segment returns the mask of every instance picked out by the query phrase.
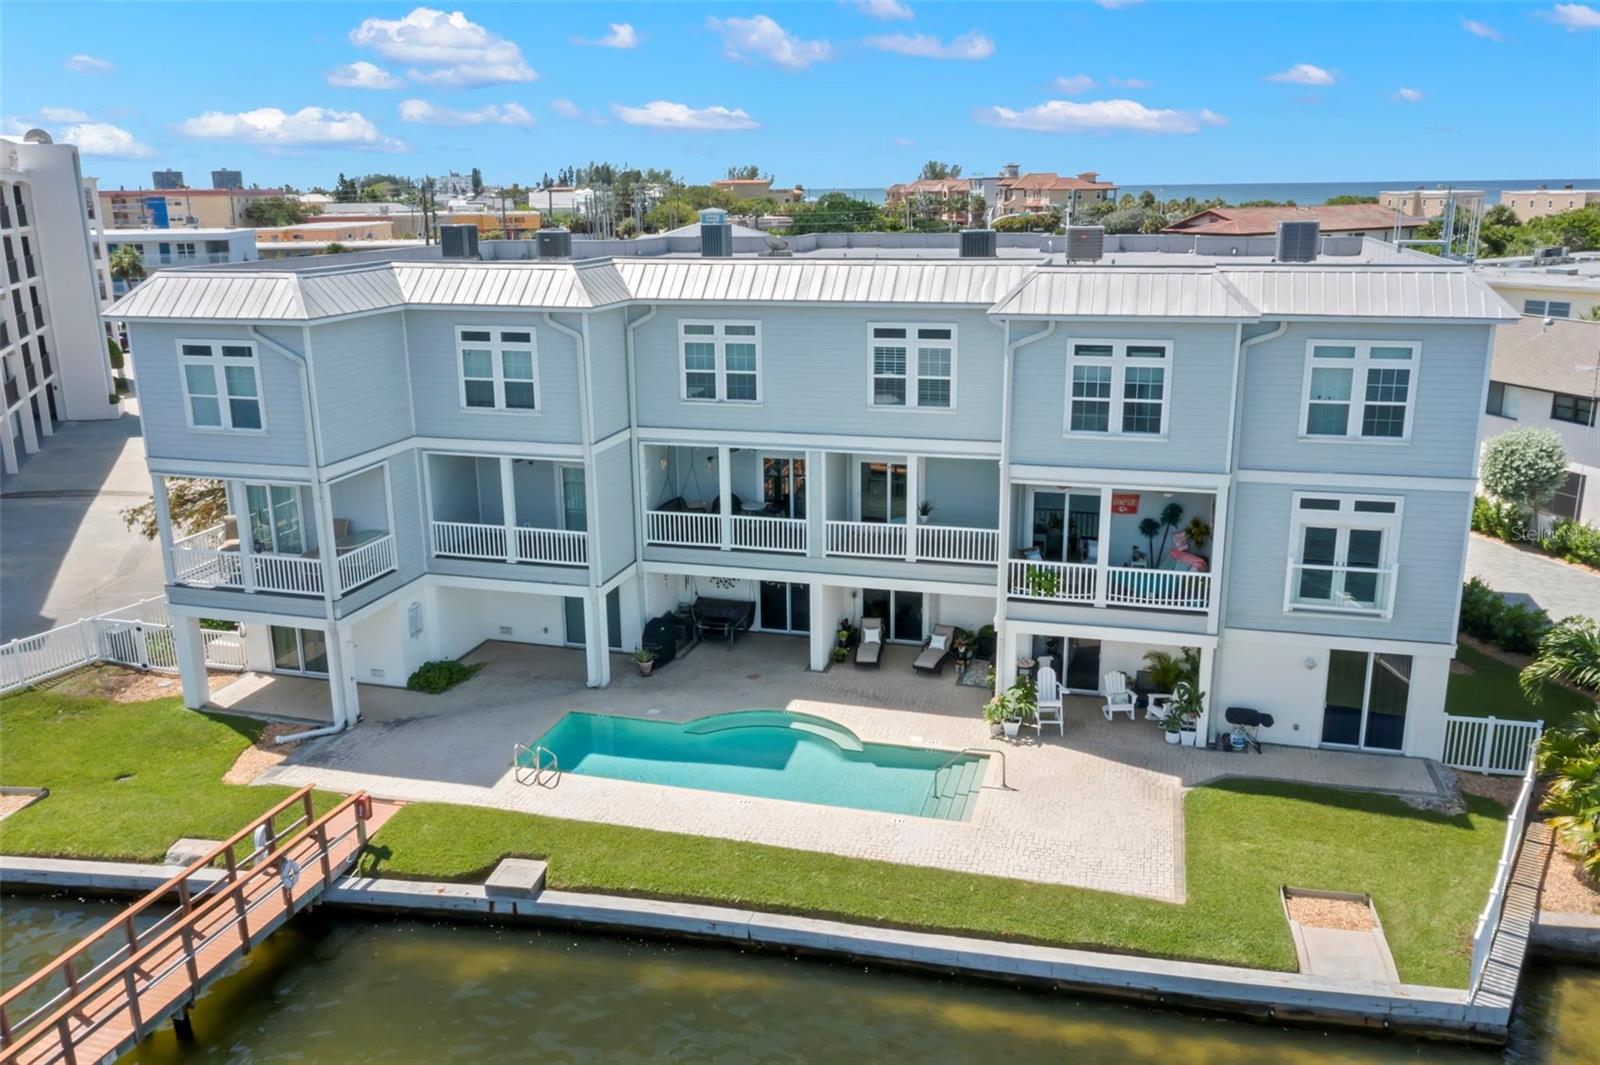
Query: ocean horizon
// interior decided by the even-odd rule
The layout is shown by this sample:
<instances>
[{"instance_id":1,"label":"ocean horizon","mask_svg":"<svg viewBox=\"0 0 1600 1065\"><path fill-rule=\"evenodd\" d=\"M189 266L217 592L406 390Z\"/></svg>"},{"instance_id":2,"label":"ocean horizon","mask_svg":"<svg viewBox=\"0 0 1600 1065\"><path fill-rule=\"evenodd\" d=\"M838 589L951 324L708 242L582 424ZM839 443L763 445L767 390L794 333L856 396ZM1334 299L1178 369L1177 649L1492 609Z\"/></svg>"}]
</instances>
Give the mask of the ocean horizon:
<instances>
[{"instance_id":1,"label":"ocean horizon","mask_svg":"<svg viewBox=\"0 0 1600 1065\"><path fill-rule=\"evenodd\" d=\"M1221 196L1228 204L1257 200L1293 201L1303 205L1319 204L1334 196L1343 195L1375 196L1381 192L1402 189L1451 187L1484 190L1488 204L1496 204L1504 190L1535 188L1542 186L1558 189L1568 185L1584 188L1600 188L1600 178L1546 178L1525 179L1415 180L1236 183L1126 183L1119 186L1119 194L1128 193L1137 197L1147 190L1163 201L1191 197L1199 201ZM886 187L806 186L806 197L809 201L829 192L843 192L855 198L881 204L886 197Z\"/></svg>"}]
</instances>

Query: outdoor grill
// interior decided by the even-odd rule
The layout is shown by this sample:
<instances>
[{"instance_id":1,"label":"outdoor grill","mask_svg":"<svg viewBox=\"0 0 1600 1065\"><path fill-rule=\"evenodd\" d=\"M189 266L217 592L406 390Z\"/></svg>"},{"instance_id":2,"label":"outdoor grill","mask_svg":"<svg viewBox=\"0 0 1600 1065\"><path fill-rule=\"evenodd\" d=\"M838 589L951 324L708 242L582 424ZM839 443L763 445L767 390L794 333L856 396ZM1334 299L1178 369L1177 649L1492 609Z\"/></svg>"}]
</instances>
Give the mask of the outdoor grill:
<instances>
[{"instance_id":1,"label":"outdoor grill","mask_svg":"<svg viewBox=\"0 0 1600 1065\"><path fill-rule=\"evenodd\" d=\"M1236 727L1245 737L1247 745L1254 748L1257 753L1261 753L1261 745L1258 738L1258 729L1262 727L1272 727L1274 720L1272 716L1249 707L1231 706L1225 710L1225 719L1227 723Z\"/></svg>"}]
</instances>

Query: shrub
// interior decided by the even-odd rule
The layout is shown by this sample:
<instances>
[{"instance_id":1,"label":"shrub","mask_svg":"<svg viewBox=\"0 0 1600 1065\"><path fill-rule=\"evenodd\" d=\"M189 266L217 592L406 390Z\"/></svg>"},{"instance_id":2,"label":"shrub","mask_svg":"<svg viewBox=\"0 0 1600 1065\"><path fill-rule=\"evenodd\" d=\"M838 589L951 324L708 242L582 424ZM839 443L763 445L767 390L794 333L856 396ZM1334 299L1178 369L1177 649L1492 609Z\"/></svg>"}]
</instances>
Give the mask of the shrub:
<instances>
[{"instance_id":1,"label":"shrub","mask_svg":"<svg viewBox=\"0 0 1600 1065\"><path fill-rule=\"evenodd\" d=\"M1600 881L1600 704L1582 714L1570 727L1551 730L1542 738L1538 751L1538 769L1549 781L1547 795L1540 808L1551 816L1550 822L1565 848L1576 855L1582 869L1591 880Z\"/></svg>"},{"instance_id":2,"label":"shrub","mask_svg":"<svg viewBox=\"0 0 1600 1065\"><path fill-rule=\"evenodd\" d=\"M1543 610L1532 609L1522 604L1511 605L1480 579L1474 578L1464 586L1461 605L1460 628L1470 636L1514 653L1533 654L1537 649L1541 638L1551 627L1550 619Z\"/></svg>"},{"instance_id":3,"label":"shrub","mask_svg":"<svg viewBox=\"0 0 1600 1065\"><path fill-rule=\"evenodd\" d=\"M455 660L445 659L426 662L409 677L406 684L407 689L433 694L439 694L469 679L482 668L482 664L468 665Z\"/></svg>"},{"instance_id":4,"label":"shrub","mask_svg":"<svg viewBox=\"0 0 1600 1065\"><path fill-rule=\"evenodd\" d=\"M1486 489L1498 499L1527 508L1537 508L1548 502L1566 481L1568 460L1560 437L1552 430L1528 427L1505 433L1491 440L1484 449L1481 465L1481 479Z\"/></svg>"},{"instance_id":5,"label":"shrub","mask_svg":"<svg viewBox=\"0 0 1600 1065\"><path fill-rule=\"evenodd\" d=\"M1482 496L1475 496L1472 518L1472 527L1474 531L1503 540L1520 540L1528 538L1530 529L1534 526L1532 513L1512 505Z\"/></svg>"},{"instance_id":6,"label":"shrub","mask_svg":"<svg viewBox=\"0 0 1600 1065\"><path fill-rule=\"evenodd\" d=\"M122 348L115 339L108 338L107 342L109 363L112 370L120 374L124 366L125 356Z\"/></svg>"},{"instance_id":7,"label":"shrub","mask_svg":"<svg viewBox=\"0 0 1600 1065\"><path fill-rule=\"evenodd\" d=\"M1571 561L1600 568L1600 530L1584 523L1562 518L1554 524L1549 535L1540 540L1540 547L1547 553Z\"/></svg>"}]
</instances>

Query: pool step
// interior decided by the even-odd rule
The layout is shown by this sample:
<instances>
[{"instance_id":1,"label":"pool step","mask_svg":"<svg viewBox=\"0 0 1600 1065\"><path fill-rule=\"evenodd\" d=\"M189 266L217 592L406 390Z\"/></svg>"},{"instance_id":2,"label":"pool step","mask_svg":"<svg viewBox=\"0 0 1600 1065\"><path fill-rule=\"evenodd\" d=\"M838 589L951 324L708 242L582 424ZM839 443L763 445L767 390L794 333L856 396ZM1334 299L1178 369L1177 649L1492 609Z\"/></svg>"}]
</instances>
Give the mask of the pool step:
<instances>
[{"instance_id":1,"label":"pool step","mask_svg":"<svg viewBox=\"0 0 1600 1065\"><path fill-rule=\"evenodd\" d=\"M949 820L964 820L981 787L987 759L963 759L936 772L929 796L921 812L921 816Z\"/></svg>"}]
</instances>

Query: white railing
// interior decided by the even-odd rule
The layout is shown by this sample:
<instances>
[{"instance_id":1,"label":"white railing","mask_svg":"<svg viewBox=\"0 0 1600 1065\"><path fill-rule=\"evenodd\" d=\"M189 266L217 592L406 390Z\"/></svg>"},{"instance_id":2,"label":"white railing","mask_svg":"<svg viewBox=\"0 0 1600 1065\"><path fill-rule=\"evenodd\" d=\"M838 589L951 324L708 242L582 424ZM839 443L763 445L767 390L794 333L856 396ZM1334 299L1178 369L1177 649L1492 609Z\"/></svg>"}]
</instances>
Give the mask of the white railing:
<instances>
[{"instance_id":1,"label":"white railing","mask_svg":"<svg viewBox=\"0 0 1600 1065\"><path fill-rule=\"evenodd\" d=\"M736 548L805 554L807 550L807 522L803 519L738 515L732 517L731 545Z\"/></svg>"},{"instance_id":2,"label":"white railing","mask_svg":"<svg viewBox=\"0 0 1600 1065\"><path fill-rule=\"evenodd\" d=\"M998 530L956 526L920 525L916 527L916 553L918 560L961 563L995 563L998 558Z\"/></svg>"},{"instance_id":3,"label":"white railing","mask_svg":"<svg viewBox=\"0 0 1600 1065\"><path fill-rule=\"evenodd\" d=\"M1111 605L1180 610L1206 611L1210 605L1211 574L1207 572L1150 569L1138 567L1108 567L1107 576L1106 603Z\"/></svg>"},{"instance_id":4,"label":"white railing","mask_svg":"<svg viewBox=\"0 0 1600 1065\"><path fill-rule=\"evenodd\" d=\"M1390 616L1398 567L1377 568L1296 563L1291 560L1288 567L1288 585L1286 591L1286 609L1294 608L1374 613Z\"/></svg>"},{"instance_id":5,"label":"white railing","mask_svg":"<svg viewBox=\"0 0 1600 1065\"><path fill-rule=\"evenodd\" d=\"M338 556L336 563L338 568L340 593L347 592L396 569L396 548L394 535L388 534L378 539L370 541Z\"/></svg>"},{"instance_id":6,"label":"white railing","mask_svg":"<svg viewBox=\"0 0 1600 1065\"><path fill-rule=\"evenodd\" d=\"M432 524L433 554L464 558L503 561L508 560L505 525L441 521L435 520Z\"/></svg>"},{"instance_id":7,"label":"white railing","mask_svg":"<svg viewBox=\"0 0 1600 1065\"><path fill-rule=\"evenodd\" d=\"M646 534L648 543L666 546L718 547L721 543L721 519L719 514L687 511L661 511L653 510L647 512Z\"/></svg>"},{"instance_id":8,"label":"white railing","mask_svg":"<svg viewBox=\"0 0 1600 1065\"><path fill-rule=\"evenodd\" d=\"M1469 995L1476 995L1502 918L1505 900L1512 873L1518 859L1537 775L1534 755L1529 753L1520 791L1507 822L1505 840L1485 907L1478 920L1472 942L1473 947L1469 983Z\"/></svg>"},{"instance_id":9,"label":"white railing","mask_svg":"<svg viewBox=\"0 0 1600 1065\"><path fill-rule=\"evenodd\" d=\"M1445 735L1441 761L1450 767L1489 774L1514 775L1523 772L1529 756L1542 734L1542 721L1503 720L1494 718L1461 717L1447 714L1445 718Z\"/></svg>"},{"instance_id":10,"label":"white railing","mask_svg":"<svg viewBox=\"0 0 1600 1065\"><path fill-rule=\"evenodd\" d=\"M217 550L222 547L225 526L222 523L173 541L173 548L183 547L191 549L204 549Z\"/></svg>"},{"instance_id":11,"label":"white railing","mask_svg":"<svg viewBox=\"0 0 1600 1065\"><path fill-rule=\"evenodd\" d=\"M257 553L250 556L255 588L260 591L315 595L323 592L322 561L317 557L271 553Z\"/></svg>"},{"instance_id":12,"label":"white railing","mask_svg":"<svg viewBox=\"0 0 1600 1065\"><path fill-rule=\"evenodd\" d=\"M234 550L225 551L209 548L197 548L174 546L171 551L176 582L203 588L235 588L243 586L243 572L240 554Z\"/></svg>"},{"instance_id":13,"label":"white railing","mask_svg":"<svg viewBox=\"0 0 1600 1065\"><path fill-rule=\"evenodd\" d=\"M0 647L0 693L14 691L96 662L111 662L137 668L171 672L177 669L176 649L165 597L155 597L33 635L13 640ZM243 646L236 633L206 630L206 664L214 669L245 669ZM225 637L233 637L232 647L221 641Z\"/></svg>"},{"instance_id":14,"label":"white railing","mask_svg":"<svg viewBox=\"0 0 1600 1065\"><path fill-rule=\"evenodd\" d=\"M581 566L587 565L587 532L581 531L519 527L516 531L516 561Z\"/></svg>"},{"instance_id":15,"label":"white railing","mask_svg":"<svg viewBox=\"0 0 1600 1065\"><path fill-rule=\"evenodd\" d=\"M1094 603L1096 596L1097 566L1090 564L1027 560L1010 560L1008 564L1008 594L1013 597L1065 602Z\"/></svg>"},{"instance_id":16,"label":"white railing","mask_svg":"<svg viewBox=\"0 0 1600 1065\"><path fill-rule=\"evenodd\" d=\"M828 520L826 524L827 533L826 554L833 555L901 559L905 559L907 554L906 526L902 524Z\"/></svg>"}]
</instances>

